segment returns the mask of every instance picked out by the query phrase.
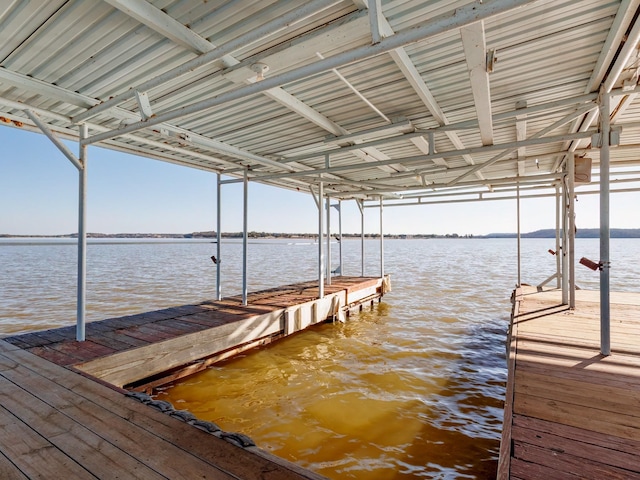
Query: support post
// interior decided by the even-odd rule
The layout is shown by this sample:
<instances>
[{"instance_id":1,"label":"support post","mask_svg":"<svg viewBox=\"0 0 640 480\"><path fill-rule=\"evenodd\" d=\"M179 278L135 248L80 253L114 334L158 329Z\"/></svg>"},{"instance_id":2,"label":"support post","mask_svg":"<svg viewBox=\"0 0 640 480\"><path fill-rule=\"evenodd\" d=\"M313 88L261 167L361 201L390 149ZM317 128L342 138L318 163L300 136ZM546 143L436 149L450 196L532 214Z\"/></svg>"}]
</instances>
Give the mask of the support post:
<instances>
[{"instance_id":1,"label":"support post","mask_svg":"<svg viewBox=\"0 0 640 480\"><path fill-rule=\"evenodd\" d=\"M569 265L569 309L575 309L575 301L576 297L575 292L576 289L575 272L575 194L574 190L575 180L575 158L573 153L569 155L568 162L568 183L569 203L568 228L569 250L569 257L568 261Z\"/></svg>"},{"instance_id":2,"label":"support post","mask_svg":"<svg viewBox=\"0 0 640 480\"><path fill-rule=\"evenodd\" d=\"M217 258L216 267L216 298L218 301L222 299L221 288L221 174L217 172L217 181L216 202L217 216L216 239L216 260Z\"/></svg>"},{"instance_id":3,"label":"support post","mask_svg":"<svg viewBox=\"0 0 640 480\"><path fill-rule=\"evenodd\" d=\"M384 279L384 241L383 218L383 198L381 195L379 199L380 219L380 277Z\"/></svg>"},{"instance_id":4,"label":"support post","mask_svg":"<svg viewBox=\"0 0 640 480\"><path fill-rule=\"evenodd\" d=\"M248 226L248 169L244 169L243 196L243 266L243 275L242 298L242 304L246 306L247 304L247 260Z\"/></svg>"},{"instance_id":5,"label":"support post","mask_svg":"<svg viewBox=\"0 0 640 480\"><path fill-rule=\"evenodd\" d=\"M79 190L78 203L79 207L78 216L78 234L77 287L77 314L76 337L76 341L85 341L85 329L86 321L85 317L86 309L86 205L87 163L87 146L80 141L79 154L79 161L81 168L78 170L79 174ZM81 140L88 137L88 129L86 123L79 126Z\"/></svg>"},{"instance_id":6,"label":"support post","mask_svg":"<svg viewBox=\"0 0 640 480\"><path fill-rule=\"evenodd\" d=\"M517 217L517 286L520 287L521 285L521 233L520 210L520 186L518 180L517 185L517 197L516 195Z\"/></svg>"},{"instance_id":7,"label":"support post","mask_svg":"<svg viewBox=\"0 0 640 480\"><path fill-rule=\"evenodd\" d=\"M556 229L555 240L556 262L556 288L559 289L561 288L561 261L560 236L561 202L560 191L558 186L556 184L556 198Z\"/></svg>"},{"instance_id":8,"label":"support post","mask_svg":"<svg viewBox=\"0 0 640 480\"><path fill-rule=\"evenodd\" d=\"M339 272L340 276L344 275L343 270L343 247L342 224L342 219L341 200L338 201L339 235Z\"/></svg>"},{"instance_id":9,"label":"support post","mask_svg":"<svg viewBox=\"0 0 640 480\"><path fill-rule=\"evenodd\" d=\"M569 301L569 296L568 289L569 291L568 270L568 197L567 184L568 180L566 174L563 176L562 209L562 305L568 305Z\"/></svg>"},{"instance_id":10,"label":"support post","mask_svg":"<svg viewBox=\"0 0 640 480\"><path fill-rule=\"evenodd\" d=\"M364 277L365 273L365 227L364 206L362 200L356 200L359 209L361 214L361 276Z\"/></svg>"},{"instance_id":11,"label":"support post","mask_svg":"<svg viewBox=\"0 0 640 480\"><path fill-rule=\"evenodd\" d=\"M332 274L332 266L331 262L332 258L331 251L331 206L330 204L331 200L329 196L327 196L325 201L327 218L326 221L327 225L326 248L327 252L326 267L326 284L331 286Z\"/></svg>"},{"instance_id":12,"label":"support post","mask_svg":"<svg viewBox=\"0 0 640 480\"><path fill-rule=\"evenodd\" d=\"M600 273L600 302L601 354L607 356L611 355L610 340L610 201L610 124L610 97L605 89L601 86L600 125L601 140L600 157L600 262L601 266Z\"/></svg>"},{"instance_id":13,"label":"support post","mask_svg":"<svg viewBox=\"0 0 640 480\"><path fill-rule=\"evenodd\" d=\"M324 211L323 202L322 202L324 193L322 179L319 183L318 202L317 201L318 212L318 276L319 294L319 298L324 298L324 256L323 245L324 223L324 217L323 213Z\"/></svg>"}]
</instances>

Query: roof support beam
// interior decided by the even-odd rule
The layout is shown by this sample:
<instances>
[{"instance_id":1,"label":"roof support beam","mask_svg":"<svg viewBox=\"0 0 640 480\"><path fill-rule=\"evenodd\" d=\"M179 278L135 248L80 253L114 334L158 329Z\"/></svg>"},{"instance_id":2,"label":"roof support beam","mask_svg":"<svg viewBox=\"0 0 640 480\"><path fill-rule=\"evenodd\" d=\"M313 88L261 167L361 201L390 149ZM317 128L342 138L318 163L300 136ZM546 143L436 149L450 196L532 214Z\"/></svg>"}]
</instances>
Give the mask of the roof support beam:
<instances>
[{"instance_id":1,"label":"roof support beam","mask_svg":"<svg viewBox=\"0 0 640 480\"><path fill-rule=\"evenodd\" d=\"M451 124L438 104L408 55L402 47L389 52L390 55L414 89L429 111L440 125L447 125ZM445 131L445 133L456 149L464 149L465 147L455 131ZM462 156L469 165L473 165L474 161L469 155ZM483 178L479 172L478 176L481 180Z\"/></svg>"},{"instance_id":2,"label":"roof support beam","mask_svg":"<svg viewBox=\"0 0 640 480\"><path fill-rule=\"evenodd\" d=\"M623 97L615 110L611 115L611 124L614 124L624 113L627 109L634 101L638 94L637 93L633 93Z\"/></svg>"},{"instance_id":3,"label":"roof support beam","mask_svg":"<svg viewBox=\"0 0 640 480\"><path fill-rule=\"evenodd\" d=\"M540 138L561 126L588 112L598 107L592 104L589 104L580 108L536 133L530 139L535 139ZM452 186L456 184L461 180L481 169L485 168L493 164L497 161L506 156L511 154L519 148L526 146L526 142L517 142L519 145L515 148L506 150L500 153L489 160L470 169L464 174L449 182L448 186Z\"/></svg>"},{"instance_id":4,"label":"roof support beam","mask_svg":"<svg viewBox=\"0 0 640 480\"><path fill-rule=\"evenodd\" d=\"M624 44L620 50L615 62L612 66L603 84L605 93L611 92L628 63L632 55L636 52L640 38L640 19L637 18Z\"/></svg>"},{"instance_id":5,"label":"roof support beam","mask_svg":"<svg viewBox=\"0 0 640 480\"><path fill-rule=\"evenodd\" d=\"M192 39L189 49L200 49L201 55L141 84L130 90L106 100L98 105L74 117L73 122L77 123L115 106L133 96L134 90L145 91L200 68L217 60L221 60L227 64L234 64L239 62L228 54L242 47L249 45L290 25L310 15L337 3L337 0L314 0L289 12L220 46L216 46L181 24L182 29L190 33L183 32L183 37ZM161 32L162 28L154 23L143 18L141 22L156 31ZM148 4L148 8L157 9L156 16L164 16L176 21L152 5ZM140 3L145 0L136 0ZM193 35L198 36L197 41Z\"/></svg>"},{"instance_id":6,"label":"roof support beam","mask_svg":"<svg viewBox=\"0 0 640 480\"><path fill-rule=\"evenodd\" d=\"M585 93L597 91L605 76L618 50L619 46L624 40L624 36L640 5L640 0L622 0L619 7L605 43L598 60L594 69Z\"/></svg>"},{"instance_id":7,"label":"roof support beam","mask_svg":"<svg viewBox=\"0 0 640 480\"><path fill-rule=\"evenodd\" d=\"M566 141L585 138L590 138L594 131L588 131L540 138L534 136L522 142L511 142L486 146L466 148L461 150L457 150L435 153L431 155L422 155L397 159L376 161L370 164L371 167L386 165L397 162L405 164L412 163L423 163L434 158L459 156L468 154L483 153L499 150L504 150L508 152L512 152L523 146L543 145L543 144ZM322 173L334 173L344 171L357 170L362 168L362 164L349 164L298 172L283 173L260 175L255 175L252 179L259 181L277 178L286 178L316 175ZM477 165L475 168L488 166L486 161L483 165ZM463 177L465 177L473 173L468 170ZM234 183L238 180L233 180L228 183ZM597 106L591 106L591 108L597 108ZM503 156L504 152L499 155Z\"/></svg>"},{"instance_id":8,"label":"roof support beam","mask_svg":"<svg viewBox=\"0 0 640 480\"><path fill-rule=\"evenodd\" d=\"M294 170L292 167L221 142L163 122L160 126L160 132L163 128L175 136L180 136L181 140L191 142L223 154L264 165L289 170ZM78 93L65 90L57 86L50 85L25 75L10 71L0 67L0 79L5 80L9 83L32 92L41 94L55 100L62 101L75 105L98 104L97 100ZM138 121L139 117L136 113L120 108L113 108L112 115L117 119ZM100 130L105 133L112 132L104 127L95 125L90 127L94 130ZM137 137L129 137L145 143L153 144L153 141ZM66 122L73 122L73 118L61 117ZM24 105L20 105L20 109L24 110ZM218 162L224 162L223 160L214 159Z\"/></svg>"},{"instance_id":9,"label":"roof support beam","mask_svg":"<svg viewBox=\"0 0 640 480\"><path fill-rule=\"evenodd\" d=\"M175 42L192 49L198 53L204 53L218 50L218 48L162 11L145 0L106 0L115 7L120 9L132 17ZM280 88L280 86L266 91L263 94L326 130L335 135L342 135L350 133L323 115ZM318 0L310 7L306 6L306 12L297 7L295 11L297 20L331 4L337 3L337 0ZM380 152L376 150L371 152L353 152L364 161L369 161L371 155L377 159L389 158ZM230 54L230 50L227 43L227 53L223 59L229 67L241 63ZM146 120L152 115L145 115L141 104L142 120ZM393 172L398 170L391 167L384 167L385 171ZM246 81L248 83L255 83L254 79ZM240 78L234 83L241 83ZM335 74L340 74L334 69Z\"/></svg>"},{"instance_id":10,"label":"roof support beam","mask_svg":"<svg viewBox=\"0 0 640 480\"><path fill-rule=\"evenodd\" d=\"M454 11L434 18L431 22L411 28L384 39L378 44L358 47L303 67L289 71L211 98L160 114L144 122L138 122L111 132L90 137L83 143L95 143L124 134L189 115L236 100L257 94L270 89L336 68L379 55L404 46L424 40L431 37L523 6L536 0L486 0L482 3L473 2Z\"/></svg>"},{"instance_id":11,"label":"roof support beam","mask_svg":"<svg viewBox=\"0 0 640 480\"><path fill-rule=\"evenodd\" d=\"M526 113L521 115L516 115L516 141L522 141L526 139L527 122L526 121ZM526 147L522 147L517 150L518 164L517 162L519 176L524 176L526 172L524 159L526 156ZM518 101L516 104L516 110L526 108L528 102L524 101Z\"/></svg>"},{"instance_id":12,"label":"roof support beam","mask_svg":"<svg viewBox=\"0 0 640 480\"><path fill-rule=\"evenodd\" d=\"M357 145L353 145L341 146L339 150L335 149L330 151L322 150L317 150L312 153L283 157L282 162L289 163L306 160L312 158L321 158L327 153L334 154L341 153L358 148L362 148L373 146L387 145L417 137L426 136L431 137L436 133L445 133L468 128L472 128L477 124L477 120L470 120L432 128L417 131L382 139L366 141ZM575 97L570 97L542 104L527 107L522 109L503 112L493 115L493 121L496 122L514 118L520 115L526 115L530 116L542 112L554 111L559 109L564 110L568 110L566 107L576 106L572 111L588 102L592 102L598 98L597 93L582 95ZM464 145L460 147L455 146L459 150L464 151ZM463 158L471 157L464 153ZM433 152L428 153L435 153L435 143Z\"/></svg>"},{"instance_id":13,"label":"roof support beam","mask_svg":"<svg viewBox=\"0 0 640 480\"><path fill-rule=\"evenodd\" d=\"M198 53L205 51L209 51L208 45L211 45L208 41L189 29L179 22L149 3L145 0L103 0L106 2L131 17L179 45Z\"/></svg>"},{"instance_id":14,"label":"roof support beam","mask_svg":"<svg viewBox=\"0 0 640 480\"><path fill-rule=\"evenodd\" d=\"M481 21L460 29L463 46L468 66L475 106L477 114L481 137L483 145L489 145L493 144L493 132L491 100L489 82L489 74L487 70L487 61L486 42L484 28L484 23Z\"/></svg>"},{"instance_id":15,"label":"roof support beam","mask_svg":"<svg viewBox=\"0 0 640 480\"><path fill-rule=\"evenodd\" d=\"M384 207L396 207L418 205L449 204L454 203L466 203L484 201L512 200L516 199L516 195L512 193L516 191L515 187L508 189L502 189L495 192L479 191L469 192L465 195L474 196L469 198L458 198L452 199L432 200L437 197L460 196L457 194L445 195L437 195L430 194L419 197L414 197L397 201L392 200L384 203ZM520 191L532 192L521 194L521 198L528 198L526 199L555 197L556 196L553 184L548 186L532 187ZM611 193L621 193L638 192L639 188L620 188L611 191ZM364 208L378 208L378 202L377 197L366 200L373 203L364 206ZM583 190L578 193L581 195L595 195L599 194L599 190ZM539 190L551 190L547 193L532 193Z\"/></svg>"},{"instance_id":16,"label":"roof support beam","mask_svg":"<svg viewBox=\"0 0 640 480\"><path fill-rule=\"evenodd\" d=\"M136 153L140 155L154 158L158 156L159 149L165 150L203 160L211 163L210 167L205 170L210 170L221 165L235 168L238 164L212 156L189 150L162 142L155 141L150 139L129 134L122 137L150 147L154 147L153 155L144 148ZM54 119L64 123L70 123L70 118L65 116L44 110L2 97L0 97L0 103L16 110L28 110L42 117ZM73 141L79 141L79 137L78 132L65 127L52 126L48 125L41 119L44 125L48 127L53 133ZM111 148L128 153L134 153L127 144L119 143L112 141L108 144ZM95 131L109 131L109 129L101 125L86 123L88 128ZM160 156L161 160L180 165L185 164L167 156ZM19 117L21 121L24 117Z\"/></svg>"},{"instance_id":17,"label":"roof support beam","mask_svg":"<svg viewBox=\"0 0 640 480\"><path fill-rule=\"evenodd\" d=\"M89 108L100 103L98 100L67 90L63 88L20 73L9 70L7 68L0 66L0 80L4 83L8 83L19 88L27 90L31 93L41 95L51 99L84 108Z\"/></svg>"},{"instance_id":18,"label":"roof support beam","mask_svg":"<svg viewBox=\"0 0 640 480\"><path fill-rule=\"evenodd\" d=\"M381 111L369 100L348 80L336 69L332 69L332 71L350 90L368 106L377 114L387 122L392 124L392 121ZM320 53L316 51L316 55L321 59L326 58Z\"/></svg>"},{"instance_id":19,"label":"roof support beam","mask_svg":"<svg viewBox=\"0 0 640 480\"><path fill-rule=\"evenodd\" d=\"M622 0L602 51L594 69L585 93L591 93L600 89L601 84L606 74L605 87L605 92L610 93L632 54L635 50L640 40L640 20L636 20L626 39L624 37L640 6L640 0ZM578 131L590 128L598 112L592 111L581 121L577 120L571 130ZM580 145L580 141L566 145L566 150L570 153L574 152ZM558 158L554 166L554 170L559 169L566 158L566 154ZM612 109L616 111L617 105L612 103ZM618 47L624 42L623 48ZM615 63L611 64L615 58Z\"/></svg>"},{"instance_id":20,"label":"roof support beam","mask_svg":"<svg viewBox=\"0 0 640 480\"><path fill-rule=\"evenodd\" d=\"M402 47L388 52L409 83L432 115L440 125L447 125L450 123L445 114L438 104L433 95L407 53ZM461 149L466 148L455 131L447 131L445 133L456 149ZM388 36L395 34L390 24L384 19L383 30L384 34ZM474 161L470 156L466 155L462 157L469 165L473 165ZM482 173L478 172L478 178L483 179Z\"/></svg>"}]
</instances>

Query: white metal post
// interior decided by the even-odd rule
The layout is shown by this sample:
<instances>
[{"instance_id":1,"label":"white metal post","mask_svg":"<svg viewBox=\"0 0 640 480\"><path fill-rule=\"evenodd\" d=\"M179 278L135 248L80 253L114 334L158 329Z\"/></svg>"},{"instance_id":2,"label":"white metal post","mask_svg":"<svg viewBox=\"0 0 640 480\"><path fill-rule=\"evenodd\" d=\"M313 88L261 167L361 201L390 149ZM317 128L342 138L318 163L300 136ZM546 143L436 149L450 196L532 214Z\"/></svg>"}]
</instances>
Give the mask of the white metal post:
<instances>
[{"instance_id":1,"label":"white metal post","mask_svg":"<svg viewBox=\"0 0 640 480\"><path fill-rule=\"evenodd\" d=\"M556 227L555 247L556 257L556 288L559 289L561 288L561 262L560 237L560 230L561 208L561 200L559 187L556 185Z\"/></svg>"},{"instance_id":2,"label":"white metal post","mask_svg":"<svg viewBox=\"0 0 640 480\"><path fill-rule=\"evenodd\" d=\"M601 92L600 119L601 147L600 152L600 262L601 266L600 273L600 303L601 353L607 356L611 354L610 341L610 205L609 201L610 191L610 113L610 96L602 87Z\"/></svg>"},{"instance_id":3,"label":"white metal post","mask_svg":"<svg viewBox=\"0 0 640 480\"><path fill-rule=\"evenodd\" d=\"M573 154L570 154L568 160L568 171L569 213L568 225L569 253L569 309L575 309L575 231L575 195L574 191L575 177L575 159Z\"/></svg>"},{"instance_id":4,"label":"white metal post","mask_svg":"<svg viewBox=\"0 0 640 480\"><path fill-rule=\"evenodd\" d=\"M383 199L381 195L379 199L380 219L380 274L381 278L384 278L384 240L383 217Z\"/></svg>"},{"instance_id":5,"label":"white metal post","mask_svg":"<svg viewBox=\"0 0 640 480\"><path fill-rule=\"evenodd\" d=\"M327 232L326 243L327 247L326 272L326 284L331 285L332 274L331 263L331 227L330 223L331 219L331 209L330 202L331 200L329 196L327 196L325 201L327 220Z\"/></svg>"},{"instance_id":6,"label":"white metal post","mask_svg":"<svg viewBox=\"0 0 640 480\"><path fill-rule=\"evenodd\" d=\"M517 286L520 287L521 285L521 232L520 209L520 185L518 180L516 187L517 189L516 203L517 211L517 275Z\"/></svg>"},{"instance_id":7,"label":"white metal post","mask_svg":"<svg viewBox=\"0 0 640 480\"><path fill-rule=\"evenodd\" d=\"M341 200L338 200L339 228L339 272L340 276L344 275L343 270L343 247L342 224L342 219Z\"/></svg>"},{"instance_id":8,"label":"white metal post","mask_svg":"<svg viewBox=\"0 0 640 480\"><path fill-rule=\"evenodd\" d=\"M86 308L86 248L87 244L86 239L86 197L87 169L87 146L80 143L79 152L79 159L82 168L79 169L79 194L78 203L79 207L78 220L78 245L77 276L77 312L76 341L85 341L85 326L86 322L85 318ZM88 137L88 129L86 124L81 124L79 128L80 132L80 140Z\"/></svg>"},{"instance_id":9,"label":"white metal post","mask_svg":"<svg viewBox=\"0 0 640 480\"><path fill-rule=\"evenodd\" d=\"M217 215L216 240L216 300L222 300L221 287L221 174L217 172L217 188L216 195L217 199L216 203Z\"/></svg>"},{"instance_id":10,"label":"white metal post","mask_svg":"<svg viewBox=\"0 0 640 480\"><path fill-rule=\"evenodd\" d=\"M562 207L562 284L562 305L568 305L569 301L569 296L568 289L569 291L568 270L568 197L567 184L568 180L565 174L563 178Z\"/></svg>"},{"instance_id":11,"label":"white metal post","mask_svg":"<svg viewBox=\"0 0 640 480\"><path fill-rule=\"evenodd\" d=\"M324 223L323 191L323 182L319 181L319 187L318 200L317 204L318 210L318 272L319 298L324 298L324 256L323 245Z\"/></svg>"},{"instance_id":12,"label":"white metal post","mask_svg":"<svg viewBox=\"0 0 640 480\"><path fill-rule=\"evenodd\" d=\"M365 224L364 209L364 205L362 200L356 200L357 204L361 214L361 276L364 277L365 273Z\"/></svg>"},{"instance_id":13,"label":"white metal post","mask_svg":"<svg viewBox=\"0 0 640 480\"><path fill-rule=\"evenodd\" d=\"M243 276L242 299L243 305L247 305L247 257L248 223L248 169L244 169L243 196Z\"/></svg>"}]
</instances>

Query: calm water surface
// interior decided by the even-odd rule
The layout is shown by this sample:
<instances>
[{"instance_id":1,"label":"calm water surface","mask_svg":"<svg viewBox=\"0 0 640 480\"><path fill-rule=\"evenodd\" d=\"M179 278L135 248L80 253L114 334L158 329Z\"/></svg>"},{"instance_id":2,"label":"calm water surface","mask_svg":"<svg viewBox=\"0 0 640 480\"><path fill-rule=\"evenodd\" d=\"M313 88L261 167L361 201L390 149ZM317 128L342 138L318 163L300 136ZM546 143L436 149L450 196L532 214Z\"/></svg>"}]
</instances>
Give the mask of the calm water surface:
<instances>
[{"instance_id":1,"label":"calm water surface","mask_svg":"<svg viewBox=\"0 0 640 480\"><path fill-rule=\"evenodd\" d=\"M517 279L515 239L391 240L385 242L385 272L392 275L393 289L375 309L351 317L346 324L325 324L222 364L162 389L158 396L205 419L218 423L224 430L242 432L252 437L260 447L334 479L495 478L506 376L505 337L510 310L509 297ZM93 320L212 299L215 289L215 269L209 258L216 246L206 241L174 242L116 242L96 243L88 246L88 319ZM64 242L1 241L0 250L0 335L71 324L75 321L75 244ZM253 242L249 248L249 290L311 279L315 275L317 246L308 241L278 241ZM640 279L640 240L615 238L612 242L612 290L634 291ZM555 271L555 258L547 253L555 240L523 239L522 281L536 285ZM223 295L239 294L241 282L241 245L235 241L222 244ZM345 275L360 275L360 241L344 241ZM379 274L378 241L367 241L367 275ZM576 240L577 257L598 258L598 240ZM577 265L577 280L581 288L598 288L598 274ZM333 269L338 265L337 245L333 245Z\"/></svg>"}]
</instances>

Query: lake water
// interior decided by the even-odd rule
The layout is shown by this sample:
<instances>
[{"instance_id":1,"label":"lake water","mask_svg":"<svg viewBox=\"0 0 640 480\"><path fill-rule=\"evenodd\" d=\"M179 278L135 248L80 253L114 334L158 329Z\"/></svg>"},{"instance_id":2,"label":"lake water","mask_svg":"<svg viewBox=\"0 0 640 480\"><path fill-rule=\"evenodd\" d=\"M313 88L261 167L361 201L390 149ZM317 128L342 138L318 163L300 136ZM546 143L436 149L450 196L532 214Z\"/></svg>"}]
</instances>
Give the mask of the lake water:
<instances>
[{"instance_id":1,"label":"lake water","mask_svg":"<svg viewBox=\"0 0 640 480\"><path fill-rule=\"evenodd\" d=\"M161 390L157 396L221 426L224 430L242 432L252 437L261 448L335 479L495 478L506 376L505 339L511 307L509 298L517 280L516 243L514 239L385 240L385 273L391 274L393 290L373 309L351 317L346 324L324 324L218 365ZM92 242L88 248L87 316L90 321L212 299L215 291L215 268L210 259L217 246L209 241L115 241ZM76 244L67 240L41 241L0 239L0 336L75 323ZM315 278L317 246L306 240L260 240L249 244L249 291ZM640 239L612 239L612 291L636 291L640 278ZM536 285L555 272L555 258L546 251L554 246L554 239L523 239L522 244L522 282ZM222 245L223 296L241 293L241 242L225 241ZM360 240L343 241L344 274L360 275ZM366 241L366 275L379 275L379 241ZM576 265L577 283L582 288L598 289L598 273ZM576 258L583 256L598 260L598 240L577 239ZM333 268L338 266L338 245L333 245Z\"/></svg>"}]
</instances>

